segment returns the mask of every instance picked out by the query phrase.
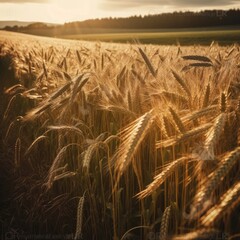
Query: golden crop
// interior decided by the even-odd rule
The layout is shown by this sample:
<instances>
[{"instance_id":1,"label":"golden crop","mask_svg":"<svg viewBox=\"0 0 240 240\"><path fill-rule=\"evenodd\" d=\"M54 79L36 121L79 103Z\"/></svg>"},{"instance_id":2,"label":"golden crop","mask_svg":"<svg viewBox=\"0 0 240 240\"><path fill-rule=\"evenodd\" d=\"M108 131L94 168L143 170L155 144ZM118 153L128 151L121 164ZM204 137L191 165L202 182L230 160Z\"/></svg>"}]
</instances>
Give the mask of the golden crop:
<instances>
[{"instance_id":1,"label":"golden crop","mask_svg":"<svg viewBox=\"0 0 240 240\"><path fill-rule=\"evenodd\" d=\"M10 162L13 185L14 219L24 218L24 224L31 233L73 233L74 238L95 239L162 239L223 239L218 236L229 237L239 233L239 227L240 177L240 145L239 141L240 113L240 49L238 45L222 47L215 43L208 47L196 46L188 47L95 43L59 40L0 32L0 62L10 55L12 60L11 66L14 70L16 84L3 90L8 101L3 112L2 129L4 149L2 151L3 161Z\"/></svg>"}]
</instances>

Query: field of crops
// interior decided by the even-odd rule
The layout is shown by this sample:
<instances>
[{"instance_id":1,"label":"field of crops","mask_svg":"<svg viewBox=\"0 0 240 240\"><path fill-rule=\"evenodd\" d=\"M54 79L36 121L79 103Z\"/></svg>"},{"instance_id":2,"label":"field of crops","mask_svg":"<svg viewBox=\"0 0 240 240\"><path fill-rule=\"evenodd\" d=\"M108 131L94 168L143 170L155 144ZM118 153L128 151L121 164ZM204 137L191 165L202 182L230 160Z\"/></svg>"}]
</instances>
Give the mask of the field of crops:
<instances>
[{"instance_id":1,"label":"field of crops","mask_svg":"<svg viewBox=\"0 0 240 240\"><path fill-rule=\"evenodd\" d=\"M36 37L12 33L0 32L0 132L1 136L0 159L0 221L3 239L50 239L112 239L117 240L142 239L146 240L227 239L240 239L240 64L240 48L237 44L229 46L221 47L216 43L206 46L171 46L116 44L64 40Z\"/></svg>"},{"instance_id":2,"label":"field of crops","mask_svg":"<svg viewBox=\"0 0 240 240\"><path fill-rule=\"evenodd\" d=\"M86 28L82 29L74 28L68 29L68 31L64 31L48 29L27 29L23 31L25 33L40 36L54 37L56 38L77 40L94 41L98 41L120 43L134 43L138 42L144 44L156 44L173 45L180 44L186 46L197 44L202 45L209 46L212 41L217 41L221 45L230 45L236 42L240 42L240 32L239 27L220 27L216 28L210 27L208 28L191 28L169 29L122 29Z\"/></svg>"},{"instance_id":3,"label":"field of crops","mask_svg":"<svg viewBox=\"0 0 240 240\"><path fill-rule=\"evenodd\" d=\"M218 29L218 30L200 29L193 31L185 29L181 30L176 29L171 31L151 31L147 32L146 30L141 32L137 32L131 31L127 32L109 33L74 34L56 35L58 37L65 39L81 40L94 41L99 41L121 43L133 43L137 41L144 44L156 44L175 45L179 43L187 46L195 44L210 45L212 41L217 41L221 45L227 45L235 43L240 41L240 30L232 30Z\"/></svg>"}]
</instances>

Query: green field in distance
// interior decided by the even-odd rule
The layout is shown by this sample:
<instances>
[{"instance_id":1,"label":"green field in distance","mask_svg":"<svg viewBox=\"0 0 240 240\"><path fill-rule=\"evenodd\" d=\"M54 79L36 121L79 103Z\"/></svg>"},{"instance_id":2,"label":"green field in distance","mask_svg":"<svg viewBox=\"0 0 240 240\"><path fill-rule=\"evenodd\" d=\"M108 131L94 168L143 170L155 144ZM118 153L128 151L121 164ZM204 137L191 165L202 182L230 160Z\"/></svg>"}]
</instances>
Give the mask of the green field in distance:
<instances>
[{"instance_id":1,"label":"green field in distance","mask_svg":"<svg viewBox=\"0 0 240 240\"><path fill-rule=\"evenodd\" d=\"M213 41L217 42L221 45L229 45L235 43L240 43L240 26L227 26L225 27L192 28L174 29L115 29L93 28L83 28L81 29L77 28L63 29L65 28L55 29L35 29L27 30L22 33L24 33L41 36L53 37L58 38L78 40L97 41L111 42L122 43L135 43L137 42L145 44L154 44L175 45L179 43L182 45L194 45L192 44L209 45Z\"/></svg>"},{"instance_id":2,"label":"green field in distance","mask_svg":"<svg viewBox=\"0 0 240 240\"><path fill-rule=\"evenodd\" d=\"M81 40L96 41L115 42L124 43L128 42L131 43L138 42L146 44L175 44L179 43L182 45L190 45L194 44L209 45L212 41L216 41L221 45L225 45L232 44L236 42L240 43L240 30L219 30L205 31L180 31L172 32L168 31L162 32L132 32L110 33L77 34L61 35L56 37L67 39Z\"/></svg>"}]
</instances>

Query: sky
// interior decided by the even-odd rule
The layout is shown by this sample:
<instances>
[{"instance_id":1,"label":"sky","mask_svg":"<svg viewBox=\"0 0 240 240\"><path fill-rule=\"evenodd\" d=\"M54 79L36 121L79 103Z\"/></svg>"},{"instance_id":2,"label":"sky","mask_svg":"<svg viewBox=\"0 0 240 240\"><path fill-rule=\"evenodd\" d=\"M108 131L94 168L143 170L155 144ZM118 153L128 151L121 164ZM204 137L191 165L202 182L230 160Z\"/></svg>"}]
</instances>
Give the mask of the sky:
<instances>
[{"instance_id":1,"label":"sky","mask_svg":"<svg viewBox=\"0 0 240 240\"><path fill-rule=\"evenodd\" d=\"M222 9L224 10L232 8L240 8L240 0L0 0L0 20L36 21L56 23L62 23L74 21L78 21L87 19L107 17L125 17L135 15L144 15L161 13L165 12L182 11L190 10L194 11L198 11L206 9Z\"/></svg>"}]
</instances>

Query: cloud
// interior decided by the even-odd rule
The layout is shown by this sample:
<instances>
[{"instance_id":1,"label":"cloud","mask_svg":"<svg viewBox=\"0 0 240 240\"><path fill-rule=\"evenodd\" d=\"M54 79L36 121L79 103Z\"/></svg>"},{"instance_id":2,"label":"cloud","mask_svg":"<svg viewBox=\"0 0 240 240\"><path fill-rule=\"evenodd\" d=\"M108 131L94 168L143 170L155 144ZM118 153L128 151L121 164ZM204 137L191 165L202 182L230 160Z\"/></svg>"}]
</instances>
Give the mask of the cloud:
<instances>
[{"instance_id":1,"label":"cloud","mask_svg":"<svg viewBox=\"0 0 240 240\"><path fill-rule=\"evenodd\" d=\"M222 6L229 6L233 5L237 3L239 3L239 1L233 0L210 0L212 1L206 0L195 0L197 1L189 0L174 0L172 1L168 1L166 2L171 2L173 5L178 6L187 6L192 7L197 6L201 7Z\"/></svg>"},{"instance_id":2,"label":"cloud","mask_svg":"<svg viewBox=\"0 0 240 240\"><path fill-rule=\"evenodd\" d=\"M159 7L163 6L167 6L175 8L187 7L191 8L192 7L205 7L203 8L212 7L230 7L237 4L238 3L240 7L239 1L235 0L210 0L212 1L206 0L120 0L122 1L116 0L104 0L101 5L101 8L108 10L115 10L133 8L138 7L151 6L155 6Z\"/></svg>"},{"instance_id":3,"label":"cloud","mask_svg":"<svg viewBox=\"0 0 240 240\"><path fill-rule=\"evenodd\" d=\"M26 3L46 3L50 1L48 0L0 0L0 4L3 3L13 3L17 4Z\"/></svg>"}]
</instances>

